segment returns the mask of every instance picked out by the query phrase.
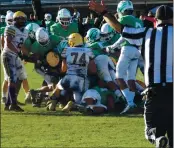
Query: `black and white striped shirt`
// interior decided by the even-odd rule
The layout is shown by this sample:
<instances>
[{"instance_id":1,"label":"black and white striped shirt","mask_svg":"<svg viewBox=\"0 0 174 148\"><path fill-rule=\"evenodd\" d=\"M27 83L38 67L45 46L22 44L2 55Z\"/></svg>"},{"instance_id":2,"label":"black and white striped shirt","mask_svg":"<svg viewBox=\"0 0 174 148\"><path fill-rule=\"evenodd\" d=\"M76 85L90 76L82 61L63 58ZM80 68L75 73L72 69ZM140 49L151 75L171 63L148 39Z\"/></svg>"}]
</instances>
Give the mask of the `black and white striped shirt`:
<instances>
[{"instance_id":1,"label":"black and white striped shirt","mask_svg":"<svg viewBox=\"0 0 174 148\"><path fill-rule=\"evenodd\" d=\"M173 82L173 25L169 24L163 24L154 29L152 28L136 28L124 27L122 32L122 36L131 44L137 45L138 46L142 46L142 48L141 53L145 61L145 67L144 74L145 82L146 86L150 86L154 84L160 84Z\"/></svg>"}]
</instances>

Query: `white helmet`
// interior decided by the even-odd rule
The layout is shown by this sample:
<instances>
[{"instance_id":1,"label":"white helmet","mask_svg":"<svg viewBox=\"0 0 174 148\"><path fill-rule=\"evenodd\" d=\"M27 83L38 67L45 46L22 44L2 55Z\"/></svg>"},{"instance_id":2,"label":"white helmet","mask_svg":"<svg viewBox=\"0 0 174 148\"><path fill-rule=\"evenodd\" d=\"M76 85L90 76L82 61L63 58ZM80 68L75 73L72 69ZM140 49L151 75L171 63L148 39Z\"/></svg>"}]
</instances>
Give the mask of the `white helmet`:
<instances>
[{"instance_id":1,"label":"white helmet","mask_svg":"<svg viewBox=\"0 0 174 148\"><path fill-rule=\"evenodd\" d=\"M133 3L129 0L123 0L119 2L117 8L117 10L119 17L123 16L123 15L126 9L127 10L133 10Z\"/></svg>"},{"instance_id":2,"label":"white helmet","mask_svg":"<svg viewBox=\"0 0 174 148\"><path fill-rule=\"evenodd\" d=\"M5 19L6 18L5 15L1 15L1 19Z\"/></svg>"},{"instance_id":3,"label":"white helmet","mask_svg":"<svg viewBox=\"0 0 174 148\"><path fill-rule=\"evenodd\" d=\"M35 39L35 37L36 39L35 34L39 27L40 29L40 27L38 24L34 23L29 23L25 28L28 32L28 34L31 39Z\"/></svg>"},{"instance_id":4,"label":"white helmet","mask_svg":"<svg viewBox=\"0 0 174 148\"><path fill-rule=\"evenodd\" d=\"M64 9L59 10L58 12L57 19L60 24L64 26L68 26L70 24L72 16L71 17L70 11L64 8Z\"/></svg>"},{"instance_id":5,"label":"white helmet","mask_svg":"<svg viewBox=\"0 0 174 148\"><path fill-rule=\"evenodd\" d=\"M1 22L5 22L5 17L6 16L2 15L0 17Z\"/></svg>"},{"instance_id":6,"label":"white helmet","mask_svg":"<svg viewBox=\"0 0 174 148\"><path fill-rule=\"evenodd\" d=\"M15 13L12 12L10 12L6 14L5 21L7 25L12 25L13 21L13 14Z\"/></svg>"},{"instance_id":7,"label":"white helmet","mask_svg":"<svg viewBox=\"0 0 174 148\"><path fill-rule=\"evenodd\" d=\"M106 23L102 25L101 30L101 38L103 41L107 41L111 40L114 36L115 32L113 28L107 23Z\"/></svg>"},{"instance_id":8,"label":"white helmet","mask_svg":"<svg viewBox=\"0 0 174 148\"><path fill-rule=\"evenodd\" d=\"M52 16L50 13L46 13L45 16L45 20L47 21L51 21L52 17Z\"/></svg>"},{"instance_id":9,"label":"white helmet","mask_svg":"<svg viewBox=\"0 0 174 148\"><path fill-rule=\"evenodd\" d=\"M9 10L5 13L7 14L12 12L13 11Z\"/></svg>"},{"instance_id":10,"label":"white helmet","mask_svg":"<svg viewBox=\"0 0 174 148\"><path fill-rule=\"evenodd\" d=\"M100 30L97 28L92 28L88 30L87 33L86 37L85 37L87 40L87 42L92 43L93 43L100 39Z\"/></svg>"},{"instance_id":11,"label":"white helmet","mask_svg":"<svg viewBox=\"0 0 174 148\"><path fill-rule=\"evenodd\" d=\"M42 27L41 27L37 29L36 34L36 39L39 44L43 46L44 46L48 45L50 41L49 36L49 35L46 29Z\"/></svg>"}]
</instances>

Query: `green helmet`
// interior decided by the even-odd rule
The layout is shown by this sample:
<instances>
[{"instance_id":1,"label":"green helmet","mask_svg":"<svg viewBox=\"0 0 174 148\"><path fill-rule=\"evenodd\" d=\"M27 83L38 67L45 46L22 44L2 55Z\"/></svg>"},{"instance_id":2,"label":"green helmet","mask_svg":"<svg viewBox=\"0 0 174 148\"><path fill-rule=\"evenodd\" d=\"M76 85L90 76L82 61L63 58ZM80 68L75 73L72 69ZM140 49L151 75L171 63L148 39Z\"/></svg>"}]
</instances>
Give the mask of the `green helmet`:
<instances>
[{"instance_id":1,"label":"green helmet","mask_svg":"<svg viewBox=\"0 0 174 148\"><path fill-rule=\"evenodd\" d=\"M117 7L117 11L120 18L120 14L123 15L126 9L127 10L133 10L133 5L131 1L129 0L123 0L119 2Z\"/></svg>"},{"instance_id":2,"label":"green helmet","mask_svg":"<svg viewBox=\"0 0 174 148\"><path fill-rule=\"evenodd\" d=\"M28 32L28 34L31 39L35 39L35 34L38 29L40 26L38 24L34 23L29 23L25 28Z\"/></svg>"},{"instance_id":3,"label":"green helmet","mask_svg":"<svg viewBox=\"0 0 174 148\"><path fill-rule=\"evenodd\" d=\"M55 51L59 53L60 55L64 49L65 48L69 47L68 42L67 40L62 40L57 46L54 50Z\"/></svg>"},{"instance_id":4,"label":"green helmet","mask_svg":"<svg viewBox=\"0 0 174 148\"><path fill-rule=\"evenodd\" d=\"M100 30L97 28L92 28L88 30L87 33L86 37L87 41L87 42L92 43L100 39Z\"/></svg>"}]
</instances>

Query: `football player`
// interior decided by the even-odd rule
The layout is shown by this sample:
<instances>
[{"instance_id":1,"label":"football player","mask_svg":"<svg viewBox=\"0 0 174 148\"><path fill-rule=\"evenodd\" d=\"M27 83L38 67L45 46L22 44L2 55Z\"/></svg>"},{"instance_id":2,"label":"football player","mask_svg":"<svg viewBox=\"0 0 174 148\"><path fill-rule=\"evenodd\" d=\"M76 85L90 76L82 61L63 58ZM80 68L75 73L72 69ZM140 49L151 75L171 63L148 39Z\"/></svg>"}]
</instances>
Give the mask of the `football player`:
<instances>
[{"instance_id":1,"label":"football player","mask_svg":"<svg viewBox=\"0 0 174 148\"><path fill-rule=\"evenodd\" d=\"M71 18L72 20L72 17L70 11L68 9L62 8L64 9L59 10L57 16L57 18L55 18L59 21L58 22L51 26L50 30L52 35L55 35L60 36L65 39L65 38L69 36L70 34L79 32L78 28L78 24L74 22L72 22Z\"/></svg>"},{"instance_id":2,"label":"football player","mask_svg":"<svg viewBox=\"0 0 174 148\"><path fill-rule=\"evenodd\" d=\"M46 13L44 17L46 26L46 29L49 33L50 35L50 27L55 23L52 19L52 15L50 13Z\"/></svg>"},{"instance_id":3,"label":"football player","mask_svg":"<svg viewBox=\"0 0 174 148\"><path fill-rule=\"evenodd\" d=\"M21 63L22 67L17 71L19 80L23 81L22 82L22 85L25 92L26 96L25 100L30 98L29 91L29 87L27 79L27 75L25 70L23 62L21 60ZM4 73L5 74L4 77L5 78L2 86L2 103L4 104L6 102L8 87L8 78L6 74ZM6 20L5 18L7 26L12 25L13 23L13 17L14 13L12 12L8 12L6 16ZM2 43L2 47L4 47L4 36L2 33L1 39ZM22 103L18 102L19 105L23 105Z\"/></svg>"},{"instance_id":4,"label":"football player","mask_svg":"<svg viewBox=\"0 0 174 148\"><path fill-rule=\"evenodd\" d=\"M94 58L94 56L90 48L82 47L84 46L83 39L81 35L77 33L72 33L68 38L68 43L70 47L69 47L65 49L64 50L61 55L64 60L63 60L67 65L67 71L65 77L62 78L58 83L55 90L54 89L53 95L49 98L51 98L51 104L46 108L49 110L55 110L57 102L57 97L59 97L60 91L61 90L69 90L69 89L73 91L73 94L74 100L76 104L80 104L81 99L83 94L88 88L89 83L87 77L88 65L90 61L90 59ZM62 110L62 111L69 112L73 104L72 102L68 102L68 103Z\"/></svg>"},{"instance_id":5,"label":"football player","mask_svg":"<svg viewBox=\"0 0 174 148\"><path fill-rule=\"evenodd\" d=\"M117 96L122 97L122 95L115 83L115 66L112 60L107 56L105 50L104 52L105 47L103 46L103 42L100 41L100 30L96 28L90 28L92 29L88 30L86 37L87 41L87 47L91 48L95 56L94 62L95 62L97 69L97 74L101 80L107 82L107 87L113 91L114 91ZM103 62L104 61L106 62Z\"/></svg>"},{"instance_id":6,"label":"football player","mask_svg":"<svg viewBox=\"0 0 174 148\"><path fill-rule=\"evenodd\" d=\"M121 90L127 101L127 105L128 104L125 108L121 113L121 114L128 113L128 111L136 107L136 104L134 103L135 91L136 90L135 85L136 70L137 68L138 60L140 56L140 52L138 51L138 47L135 46L130 44L129 42L125 41L122 45L121 49L121 53L116 67L116 75L117 81L119 85ZM139 28L137 27L142 27L143 24L142 21L136 18L132 15L133 13L133 5L131 1L127 0L128 1L120 1L118 5L117 10L119 18L119 20L121 24L129 26ZM126 83L124 79L127 79L128 83L128 86Z\"/></svg>"},{"instance_id":7,"label":"football player","mask_svg":"<svg viewBox=\"0 0 174 148\"><path fill-rule=\"evenodd\" d=\"M21 51L24 55L27 55L28 54L27 50L23 47L23 44L26 39L28 36L28 32L24 29L26 22L27 18L25 14L26 13L20 12L22 11L18 11L14 13L13 18L13 25L7 26L5 29L4 35L4 39L5 43L4 44L4 48L2 54L2 60L5 72L7 74L8 78L8 96L6 101L4 110L6 110L21 111L19 112L25 111L17 105L17 95L19 91L21 83L18 76L18 69L21 69L22 65L21 63L21 59L19 57Z\"/></svg>"},{"instance_id":8,"label":"football player","mask_svg":"<svg viewBox=\"0 0 174 148\"><path fill-rule=\"evenodd\" d=\"M112 29L108 23L106 23L102 25L101 30L101 41L103 41L105 46L107 46L111 45L117 41L120 37L120 34L116 33L113 28Z\"/></svg>"},{"instance_id":9,"label":"football player","mask_svg":"<svg viewBox=\"0 0 174 148\"><path fill-rule=\"evenodd\" d=\"M54 51L54 47L55 49L61 41L62 39L62 38L55 35L49 35L46 29L41 27L35 32L36 41L31 45L29 52L30 52L36 55L36 60L34 60L35 65L35 69L38 74L41 75L46 82L48 86L42 87L36 90L32 90L30 91L33 101L38 93L43 93L52 91L54 88L59 79L60 69L63 74L63 70L61 68L61 61L59 57L58 52L57 55ZM32 62L31 59L30 62ZM33 104L34 106L36 105L34 104Z\"/></svg>"}]
</instances>

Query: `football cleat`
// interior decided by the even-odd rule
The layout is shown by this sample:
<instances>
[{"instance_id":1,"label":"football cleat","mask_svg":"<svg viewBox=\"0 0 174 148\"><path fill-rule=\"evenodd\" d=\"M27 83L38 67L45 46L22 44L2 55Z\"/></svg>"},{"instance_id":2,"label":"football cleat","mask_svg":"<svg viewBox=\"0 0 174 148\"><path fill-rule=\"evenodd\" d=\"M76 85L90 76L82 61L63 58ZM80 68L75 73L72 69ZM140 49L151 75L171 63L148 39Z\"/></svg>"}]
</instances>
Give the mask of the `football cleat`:
<instances>
[{"instance_id":1,"label":"football cleat","mask_svg":"<svg viewBox=\"0 0 174 148\"><path fill-rule=\"evenodd\" d=\"M137 107L136 104L132 104L134 105L127 105L125 108L120 114L126 114L130 113Z\"/></svg>"},{"instance_id":2,"label":"football cleat","mask_svg":"<svg viewBox=\"0 0 174 148\"><path fill-rule=\"evenodd\" d=\"M66 106L61 110L64 112L70 112L70 111L74 105L74 102L73 101L69 101Z\"/></svg>"},{"instance_id":3,"label":"football cleat","mask_svg":"<svg viewBox=\"0 0 174 148\"><path fill-rule=\"evenodd\" d=\"M46 109L48 111L56 111L57 100L51 100L47 106Z\"/></svg>"},{"instance_id":4,"label":"football cleat","mask_svg":"<svg viewBox=\"0 0 174 148\"><path fill-rule=\"evenodd\" d=\"M32 103L31 98L31 94L28 92L26 95L25 100L25 104L31 104Z\"/></svg>"},{"instance_id":5,"label":"football cleat","mask_svg":"<svg viewBox=\"0 0 174 148\"><path fill-rule=\"evenodd\" d=\"M6 106L5 104L4 111L9 111L9 106Z\"/></svg>"},{"instance_id":6,"label":"football cleat","mask_svg":"<svg viewBox=\"0 0 174 148\"><path fill-rule=\"evenodd\" d=\"M59 103L58 107L59 109L63 109L65 106L61 103Z\"/></svg>"},{"instance_id":7,"label":"football cleat","mask_svg":"<svg viewBox=\"0 0 174 148\"><path fill-rule=\"evenodd\" d=\"M17 100L17 104L23 106L26 104L24 103L22 103Z\"/></svg>"},{"instance_id":8,"label":"football cleat","mask_svg":"<svg viewBox=\"0 0 174 148\"><path fill-rule=\"evenodd\" d=\"M9 111L24 112L24 110L17 105L13 105L13 104L9 106Z\"/></svg>"},{"instance_id":9,"label":"football cleat","mask_svg":"<svg viewBox=\"0 0 174 148\"><path fill-rule=\"evenodd\" d=\"M156 148L166 148L168 143L168 139L164 136L160 136L162 137L156 138L155 142Z\"/></svg>"}]
</instances>

